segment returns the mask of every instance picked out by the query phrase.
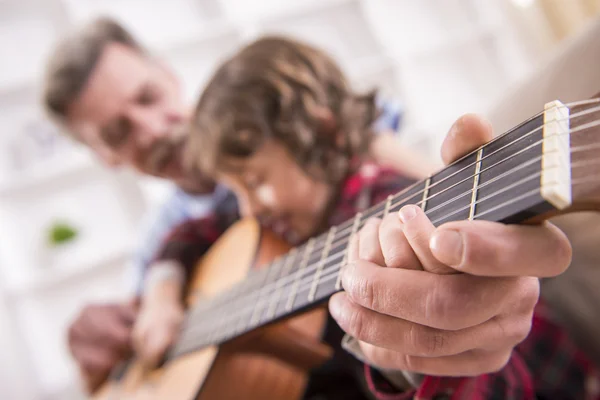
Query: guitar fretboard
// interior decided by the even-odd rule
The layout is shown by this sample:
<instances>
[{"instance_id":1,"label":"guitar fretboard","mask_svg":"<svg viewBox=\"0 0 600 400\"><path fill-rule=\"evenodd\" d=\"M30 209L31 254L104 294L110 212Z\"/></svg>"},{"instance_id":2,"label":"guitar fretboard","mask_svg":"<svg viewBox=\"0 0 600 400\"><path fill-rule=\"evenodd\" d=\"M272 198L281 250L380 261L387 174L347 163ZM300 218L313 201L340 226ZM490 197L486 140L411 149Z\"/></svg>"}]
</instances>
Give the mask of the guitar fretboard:
<instances>
[{"instance_id":1,"label":"guitar fretboard","mask_svg":"<svg viewBox=\"0 0 600 400\"><path fill-rule=\"evenodd\" d=\"M313 238L274 261L270 266L251 273L247 279L221 295L196 305L190 312L179 342L172 350L170 357L176 357L209 345L222 343L259 327L279 320L324 302L335 293L342 290L339 271L346 261L349 239L372 217L383 217L409 204L419 205L436 227L449 221L477 219L508 223L518 223L553 209L564 206L563 201L569 202L569 172L568 109L560 103L490 142L435 174L389 197L385 201L359 213L353 218Z\"/></svg>"}]
</instances>

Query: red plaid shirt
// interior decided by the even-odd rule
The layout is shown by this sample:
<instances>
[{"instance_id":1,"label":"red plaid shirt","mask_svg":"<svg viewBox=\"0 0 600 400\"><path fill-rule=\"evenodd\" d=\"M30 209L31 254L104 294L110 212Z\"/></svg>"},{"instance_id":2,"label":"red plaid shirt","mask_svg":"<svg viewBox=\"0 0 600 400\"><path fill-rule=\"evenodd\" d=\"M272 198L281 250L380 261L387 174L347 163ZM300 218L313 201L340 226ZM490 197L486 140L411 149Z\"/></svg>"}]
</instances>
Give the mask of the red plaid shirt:
<instances>
[{"instance_id":1,"label":"red plaid shirt","mask_svg":"<svg viewBox=\"0 0 600 400\"><path fill-rule=\"evenodd\" d=\"M552 321L551 312L540 302L536 308L530 334L514 351L507 365L500 372L467 378L425 376L419 387L409 391L401 392L391 384L376 370L368 365L363 366L367 386L376 399L402 400L407 399L460 399L477 400L508 399L600 399L600 372L573 343L559 325ZM237 217L237 211L232 199L232 204L224 204L221 211L210 217L186 222L171 232L157 258L179 260L190 273L196 262ZM330 226L339 224L353 217L359 211L359 203L368 206L384 201L388 195L397 193L412 182L390 171L368 166L346 180L340 193L340 198L329 220Z\"/></svg>"}]
</instances>

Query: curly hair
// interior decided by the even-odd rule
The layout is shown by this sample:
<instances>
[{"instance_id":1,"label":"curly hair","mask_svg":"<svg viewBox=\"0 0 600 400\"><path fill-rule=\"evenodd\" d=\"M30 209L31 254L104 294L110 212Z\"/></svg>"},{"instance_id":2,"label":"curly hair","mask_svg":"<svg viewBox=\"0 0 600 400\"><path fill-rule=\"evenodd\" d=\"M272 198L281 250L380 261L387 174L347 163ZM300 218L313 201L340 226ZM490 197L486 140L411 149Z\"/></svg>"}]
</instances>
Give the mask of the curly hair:
<instances>
[{"instance_id":1,"label":"curly hair","mask_svg":"<svg viewBox=\"0 0 600 400\"><path fill-rule=\"evenodd\" d=\"M251 156L266 139L274 139L285 146L289 153L303 169L316 178L333 183L339 181L348 173L352 160L365 154L370 141L370 127L376 117L375 92L358 95L352 91L343 73L333 59L320 50L292 39L278 36L266 36L246 46L220 66L209 81L198 102L191 123L191 130L186 156L186 165L211 175L227 157L245 158ZM323 123L323 109L330 113L332 124Z\"/></svg>"}]
</instances>

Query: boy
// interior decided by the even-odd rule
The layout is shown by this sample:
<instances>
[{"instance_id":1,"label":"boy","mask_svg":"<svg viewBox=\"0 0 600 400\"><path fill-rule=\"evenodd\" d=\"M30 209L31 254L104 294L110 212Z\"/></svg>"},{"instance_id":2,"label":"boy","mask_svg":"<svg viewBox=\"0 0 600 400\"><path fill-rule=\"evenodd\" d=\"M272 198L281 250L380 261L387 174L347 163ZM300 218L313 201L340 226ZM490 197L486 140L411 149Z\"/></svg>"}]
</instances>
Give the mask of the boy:
<instances>
[{"instance_id":1,"label":"boy","mask_svg":"<svg viewBox=\"0 0 600 400\"><path fill-rule=\"evenodd\" d=\"M569 264L570 248L563 234L548 224L535 227L506 226L482 221L456 222L435 229L419 207L408 206L382 220L370 220L355 237L342 278L344 290L329 301L331 314L324 339L337 350L331 362L313 372L304 398L367 398L360 385L363 359L367 387L379 398L465 398L470 399L556 397L583 398L596 370L568 340L560 328L549 321L540 307L534 312L539 292L538 276L561 273ZM373 95L358 96L350 91L338 67L323 53L304 44L280 38L264 38L249 45L220 67L201 96L192 120L193 128L186 151L190 165L212 175L235 192L243 215L250 215L296 245L408 186L411 180L364 163L377 110ZM174 339L181 316L181 296L193 264L183 261L192 253L203 253L226 228L233 216L223 214L185 224L173 231L148 274L141 313L133 338L139 355L152 365ZM491 138L491 127L474 116L465 116L454 125L441 152L447 163ZM549 352L545 346L561 343L559 351ZM339 348L344 329L344 346L355 358ZM174 267L170 260L185 265L185 269ZM474 275L451 273L465 269Z\"/></svg>"},{"instance_id":2,"label":"boy","mask_svg":"<svg viewBox=\"0 0 600 400\"><path fill-rule=\"evenodd\" d=\"M184 100L179 79L169 65L153 55L124 27L110 18L100 18L85 25L63 38L53 51L46 67L43 103L50 117L76 141L86 146L109 168L128 167L143 173L171 181L174 185L166 201L149 220L134 261L137 290L141 284L140 271L147 268L168 232L178 224L186 220L212 214L235 203L235 197L225 188L202 176L189 176L182 167L181 149L185 141L185 131L191 110ZM99 305L87 306L70 327L69 346L90 388L99 384L122 355L129 350L131 323L136 317L135 308L129 304ZM371 150L373 157L411 174L420 176L423 169L404 161L418 157L400 146L395 137L402 111L395 103L381 101L383 111L378 135Z\"/></svg>"}]
</instances>

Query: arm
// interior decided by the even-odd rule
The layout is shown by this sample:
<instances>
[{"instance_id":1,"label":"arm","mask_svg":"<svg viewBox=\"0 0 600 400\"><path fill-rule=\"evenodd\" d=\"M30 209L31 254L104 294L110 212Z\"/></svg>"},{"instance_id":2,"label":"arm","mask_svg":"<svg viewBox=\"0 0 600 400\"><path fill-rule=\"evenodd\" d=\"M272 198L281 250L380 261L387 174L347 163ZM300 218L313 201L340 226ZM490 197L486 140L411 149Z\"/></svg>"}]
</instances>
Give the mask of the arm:
<instances>
[{"instance_id":1,"label":"arm","mask_svg":"<svg viewBox=\"0 0 600 400\"><path fill-rule=\"evenodd\" d=\"M199 195L189 195L178 188L172 193L167 201L152 215L148 219L143 227L142 239L134 258L133 263L136 280L136 290L138 295L142 293L144 282L144 275L163 247L169 235L173 234L177 235L176 230L182 228L184 222L207 215L214 213L216 204L213 194Z\"/></svg>"},{"instance_id":2,"label":"arm","mask_svg":"<svg viewBox=\"0 0 600 400\"><path fill-rule=\"evenodd\" d=\"M400 143L392 131L384 131L375 135L370 147L370 154L375 161L379 164L393 168L397 172L410 178L421 179L439 170L442 164L434 162L426 157L413 150L408 148Z\"/></svg>"},{"instance_id":3,"label":"arm","mask_svg":"<svg viewBox=\"0 0 600 400\"><path fill-rule=\"evenodd\" d=\"M134 348L142 361L149 366L157 365L165 351L175 340L184 316L184 300L187 287L197 262L222 233L218 223L218 216L212 216L204 218L185 222L174 229L167 237L162 248L145 272L144 284L139 317L135 324L133 335Z\"/></svg>"}]
</instances>

